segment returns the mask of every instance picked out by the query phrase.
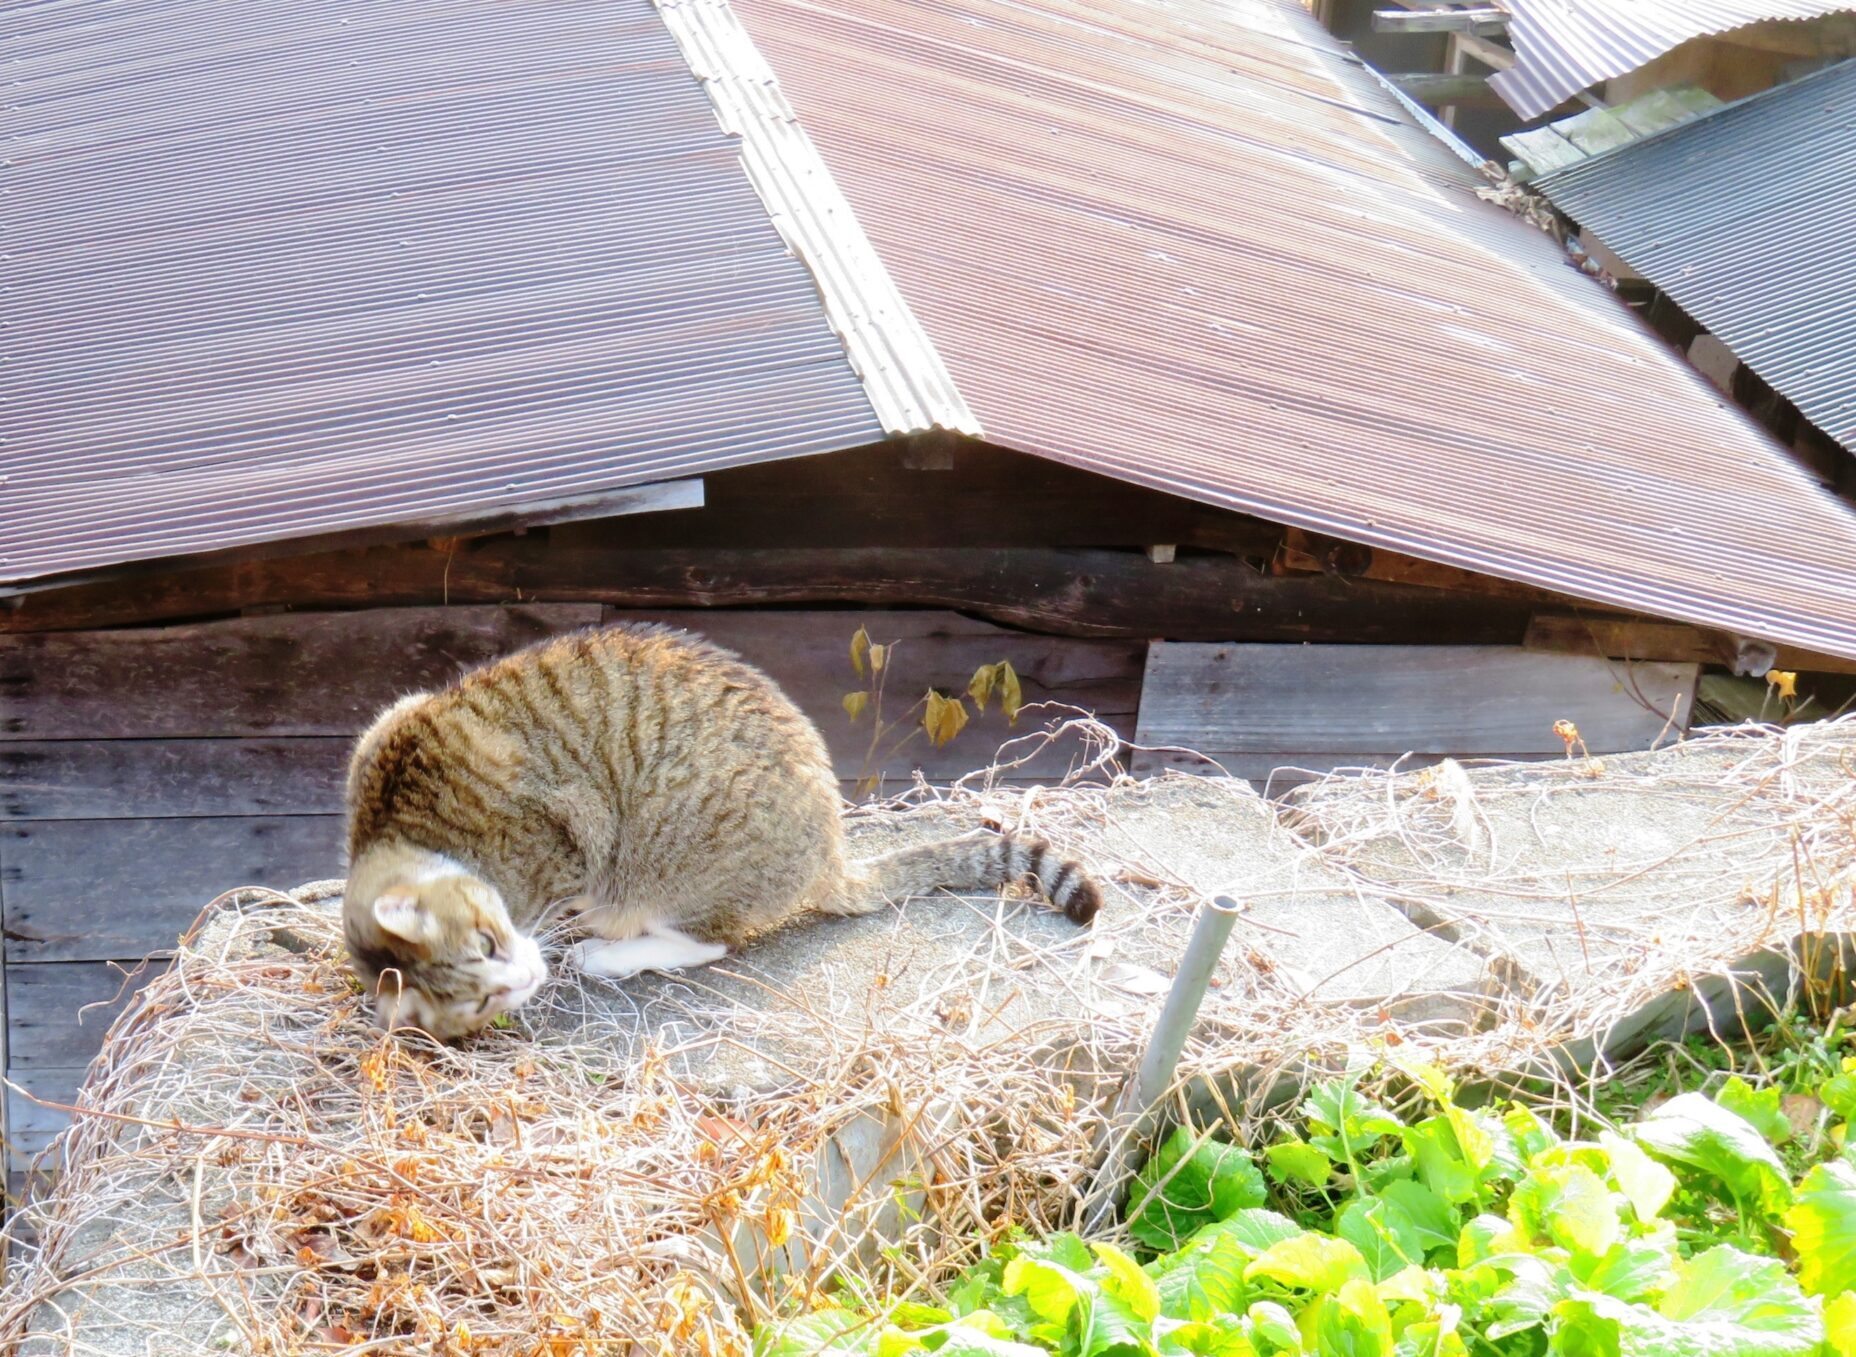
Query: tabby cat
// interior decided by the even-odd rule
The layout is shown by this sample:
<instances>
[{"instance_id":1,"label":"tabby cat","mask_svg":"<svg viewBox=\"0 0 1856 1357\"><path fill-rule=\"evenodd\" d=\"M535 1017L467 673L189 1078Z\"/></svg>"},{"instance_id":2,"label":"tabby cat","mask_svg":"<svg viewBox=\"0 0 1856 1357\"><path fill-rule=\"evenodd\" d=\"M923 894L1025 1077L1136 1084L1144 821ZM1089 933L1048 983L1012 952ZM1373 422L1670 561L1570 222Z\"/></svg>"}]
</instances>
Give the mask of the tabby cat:
<instances>
[{"instance_id":1,"label":"tabby cat","mask_svg":"<svg viewBox=\"0 0 1856 1357\"><path fill-rule=\"evenodd\" d=\"M980 832L846 863L837 783L820 733L766 675L712 644L668 627L635 625L586 630L544 642L472 671L444 690L405 697L383 712L357 741L347 780L350 861L343 920L353 968L376 995L375 1012L383 1026L416 1026L443 1040L463 1035L530 1000L549 972L532 932L558 905L575 912L590 937L572 948L572 960L587 974L611 977L709 964L733 946L806 910L853 916L937 887L990 888L1025 880L1081 924L1100 908L1099 889L1083 870L1034 839Z\"/></svg>"}]
</instances>

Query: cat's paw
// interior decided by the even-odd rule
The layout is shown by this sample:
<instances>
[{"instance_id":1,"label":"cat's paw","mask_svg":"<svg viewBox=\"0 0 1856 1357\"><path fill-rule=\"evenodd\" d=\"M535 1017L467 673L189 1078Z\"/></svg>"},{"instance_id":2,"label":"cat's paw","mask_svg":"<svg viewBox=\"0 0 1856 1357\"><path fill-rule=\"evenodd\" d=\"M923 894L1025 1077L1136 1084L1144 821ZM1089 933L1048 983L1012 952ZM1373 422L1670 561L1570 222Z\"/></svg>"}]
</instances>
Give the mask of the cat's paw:
<instances>
[{"instance_id":1,"label":"cat's paw","mask_svg":"<svg viewBox=\"0 0 1856 1357\"><path fill-rule=\"evenodd\" d=\"M722 959L727 953L727 946L719 943L705 943L669 929L623 940L588 939L574 945L568 952L568 963L585 974L608 979L622 979L647 971L670 971L703 966Z\"/></svg>"}]
</instances>

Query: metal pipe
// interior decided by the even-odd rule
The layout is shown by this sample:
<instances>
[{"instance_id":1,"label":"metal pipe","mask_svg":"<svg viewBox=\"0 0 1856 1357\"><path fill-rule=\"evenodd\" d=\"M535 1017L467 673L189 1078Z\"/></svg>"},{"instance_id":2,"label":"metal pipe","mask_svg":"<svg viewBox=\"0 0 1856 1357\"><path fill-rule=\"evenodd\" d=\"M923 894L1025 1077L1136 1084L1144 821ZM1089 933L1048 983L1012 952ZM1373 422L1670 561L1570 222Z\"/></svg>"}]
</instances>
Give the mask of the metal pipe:
<instances>
[{"instance_id":1,"label":"metal pipe","mask_svg":"<svg viewBox=\"0 0 1856 1357\"><path fill-rule=\"evenodd\" d=\"M1105 1223L1125 1200L1127 1182L1133 1176L1135 1151L1151 1133L1160 1102L1172 1088L1179 1058L1242 907L1228 895L1219 895L1202 906L1181 956L1178 969L1136 1072L1118 1099L1103 1136L1107 1149L1083 1209L1084 1233L1092 1233Z\"/></svg>"}]
</instances>

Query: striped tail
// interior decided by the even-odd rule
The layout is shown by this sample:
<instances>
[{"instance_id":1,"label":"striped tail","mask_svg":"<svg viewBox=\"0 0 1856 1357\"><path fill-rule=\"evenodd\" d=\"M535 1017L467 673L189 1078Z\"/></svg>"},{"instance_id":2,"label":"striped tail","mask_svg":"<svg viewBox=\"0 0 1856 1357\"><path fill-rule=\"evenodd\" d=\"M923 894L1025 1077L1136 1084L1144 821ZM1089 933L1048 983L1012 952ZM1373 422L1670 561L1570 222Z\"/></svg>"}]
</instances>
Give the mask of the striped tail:
<instances>
[{"instance_id":1,"label":"striped tail","mask_svg":"<svg viewBox=\"0 0 1856 1357\"><path fill-rule=\"evenodd\" d=\"M995 890L1013 883L1031 884L1076 923L1088 923L1097 915L1102 902L1100 888L1080 864L1062 857L1043 839L979 830L962 836L897 850L856 864L855 873L886 897L895 900L936 890Z\"/></svg>"}]
</instances>

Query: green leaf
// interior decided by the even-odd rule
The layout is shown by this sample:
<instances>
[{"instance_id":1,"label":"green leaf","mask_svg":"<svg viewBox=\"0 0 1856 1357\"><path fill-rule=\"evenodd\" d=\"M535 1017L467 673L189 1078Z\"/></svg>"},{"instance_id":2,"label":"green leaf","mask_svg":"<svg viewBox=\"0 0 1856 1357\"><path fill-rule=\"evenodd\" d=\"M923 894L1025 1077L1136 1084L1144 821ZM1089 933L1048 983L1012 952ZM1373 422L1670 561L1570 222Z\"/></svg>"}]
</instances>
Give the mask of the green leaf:
<instances>
[{"instance_id":1,"label":"green leaf","mask_svg":"<svg viewBox=\"0 0 1856 1357\"><path fill-rule=\"evenodd\" d=\"M1240 1309L1250 1290L1244 1279L1244 1269L1254 1255L1226 1227L1228 1222L1203 1229L1182 1251L1156 1263L1160 1313L1168 1318L1185 1321L1205 1320Z\"/></svg>"},{"instance_id":2,"label":"green leaf","mask_svg":"<svg viewBox=\"0 0 1856 1357\"><path fill-rule=\"evenodd\" d=\"M958 1327L953 1326L945 1330L945 1340L933 1350L937 1357L1048 1357L1049 1349ZM881 1352L878 1357L888 1357Z\"/></svg>"},{"instance_id":3,"label":"green leaf","mask_svg":"<svg viewBox=\"0 0 1856 1357\"><path fill-rule=\"evenodd\" d=\"M1293 1138L1268 1147L1265 1152L1269 1173L1279 1184L1298 1183L1317 1189L1323 1187L1332 1175L1333 1162L1324 1151L1301 1140Z\"/></svg>"},{"instance_id":4,"label":"green leaf","mask_svg":"<svg viewBox=\"0 0 1856 1357\"><path fill-rule=\"evenodd\" d=\"M1277 1302L1263 1300L1248 1307L1246 1315L1254 1340L1261 1347L1298 1351L1301 1346L1301 1336L1289 1311Z\"/></svg>"},{"instance_id":5,"label":"green leaf","mask_svg":"<svg viewBox=\"0 0 1856 1357\"><path fill-rule=\"evenodd\" d=\"M1515 1144L1518 1155L1524 1160L1530 1159L1536 1154L1560 1143L1558 1135L1531 1110L1517 1105L1503 1114L1503 1120Z\"/></svg>"},{"instance_id":6,"label":"green leaf","mask_svg":"<svg viewBox=\"0 0 1856 1357\"><path fill-rule=\"evenodd\" d=\"M1621 1225L1607 1185L1591 1169L1577 1163L1535 1167L1513 1192L1508 1209L1509 1219L1533 1238L1544 1238L1576 1255L1598 1258L1608 1252L1619 1237Z\"/></svg>"},{"instance_id":7,"label":"green leaf","mask_svg":"<svg viewBox=\"0 0 1856 1357\"><path fill-rule=\"evenodd\" d=\"M1393 1346L1390 1318L1385 1306L1369 1283L1357 1277L1344 1282L1334 1294L1324 1296L1318 1303L1312 1326L1316 1350L1320 1357L1390 1357Z\"/></svg>"},{"instance_id":8,"label":"green leaf","mask_svg":"<svg viewBox=\"0 0 1856 1357\"><path fill-rule=\"evenodd\" d=\"M1398 1133L1403 1125L1391 1112L1360 1095L1354 1080L1326 1082L1312 1090L1301 1109L1314 1133L1308 1139L1335 1160L1346 1160L1350 1152L1356 1158L1369 1149L1383 1136Z\"/></svg>"},{"instance_id":9,"label":"green leaf","mask_svg":"<svg viewBox=\"0 0 1856 1357\"><path fill-rule=\"evenodd\" d=\"M1774 1085L1757 1091L1738 1076L1729 1078L1713 1098L1719 1106L1743 1118L1773 1145L1784 1145L1791 1138L1791 1127L1782 1110L1782 1090Z\"/></svg>"},{"instance_id":10,"label":"green leaf","mask_svg":"<svg viewBox=\"0 0 1856 1357\"><path fill-rule=\"evenodd\" d=\"M1827 1341L1835 1357L1856 1357L1856 1293L1844 1292L1831 1300L1823 1307Z\"/></svg>"},{"instance_id":11,"label":"green leaf","mask_svg":"<svg viewBox=\"0 0 1856 1357\"><path fill-rule=\"evenodd\" d=\"M1335 1219L1335 1234L1355 1246L1364 1259L1374 1281L1384 1280L1423 1260L1425 1251L1422 1236L1403 1209L1388 1199L1358 1199L1348 1204Z\"/></svg>"},{"instance_id":12,"label":"green leaf","mask_svg":"<svg viewBox=\"0 0 1856 1357\"><path fill-rule=\"evenodd\" d=\"M1759 1258L1722 1245L1677 1266L1674 1280L1655 1308L1584 1291L1556 1306L1555 1351L1572 1355L1614 1352L1619 1357L1811 1357L1824 1339L1823 1319L1777 1259Z\"/></svg>"},{"instance_id":13,"label":"green leaf","mask_svg":"<svg viewBox=\"0 0 1856 1357\"><path fill-rule=\"evenodd\" d=\"M1369 1273L1365 1260L1352 1243L1311 1233L1304 1233L1271 1245L1247 1266L1244 1274L1247 1281L1266 1278L1286 1287L1305 1289L1323 1293L1335 1291L1349 1279L1368 1279Z\"/></svg>"},{"instance_id":14,"label":"green leaf","mask_svg":"<svg viewBox=\"0 0 1856 1357\"><path fill-rule=\"evenodd\" d=\"M1647 1223L1658 1216L1673 1194L1676 1184L1674 1175L1664 1166L1653 1159L1633 1142L1603 1130L1598 1141L1609 1158L1611 1177L1631 1205L1638 1221Z\"/></svg>"},{"instance_id":15,"label":"green leaf","mask_svg":"<svg viewBox=\"0 0 1856 1357\"><path fill-rule=\"evenodd\" d=\"M1065 1325L1085 1295L1098 1289L1094 1283L1059 1263L1029 1255L1020 1255L1006 1264L1001 1287L1008 1296L1022 1296L1038 1318L1057 1325Z\"/></svg>"},{"instance_id":16,"label":"green leaf","mask_svg":"<svg viewBox=\"0 0 1856 1357\"><path fill-rule=\"evenodd\" d=\"M1846 1122L1856 1120L1856 1057L1844 1057L1841 1062L1841 1071L1821 1085L1818 1094L1820 1100L1836 1116Z\"/></svg>"},{"instance_id":17,"label":"green leaf","mask_svg":"<svg viewBox=\"0 0 1856 1357\"><path fill-rule=\"evenodd\" d=\"M1662 1158L1690 1166L1719 1179L1738 1200L1774 1214L1788 1205L1791 1195L1788 1177L1774 1150L1746 1120L1699 1093L1686 1093L1669 1100L1632 1129L1635 1139Z\"/></svg>"},{"instance_id":18,"label":"green leaf","mask_svg":"<svg viewBox=\"0 0 1856 1357\"><path fill-rule=\"evenodd\" d=\"M1800 1183L1796 1201L1784 1216L1798 1259L1800 1280L1805 1290L1816 1295L1830 1295L1856 1289L1856 1169L1841 1160L1815 1165Z\"/></svg>"},{"instance_id":19,"label":"green leaf","mask_svg":"<svg viewBox=\"0 0 1856 1357\"><path fill-rule=\"evenodd\" d=\"M1130 1231L1140 1244L1161 1252L1172 1250L1203 1225L1228 1217L1241 1209L1259 1207L1268 1195L1264 1178L1243 1148L1208 1140L1199 1144L1189 1129L1181 1125L1135 1177L1127 1220Z\"/></svg>"},{"instance_id":20,"label":"green leaf","mask_svg":"<svg viewBox=\"0 0 1856 1357\"><path fill-rule=\"evenodd\" d=\"M1228 1236L1245 1250L1247 1257L1255 1257L1276 1243L1301 1236L1303 1229L1282 1214L1259 1208L1245 1208L1234 1213L1228 1218L1205 1227L1193 1238L1192 1245L1213 1236Z\"/></svg>"},{"instance_id":21,"label":"green leaf","mask_svg":"<svg viewBox=\"0 0 1856 1357\"><path fill-rule=\"evenodd\" d=\"M874 1338L873 1323L868 1316L844 1309L828 1309L761 1328L756 1334L753 1349L754 1357L833 1357L838 1354L855 1354L867 1351Z\"/></svg>"},{"instance_id":22,"label":"green leaf","mask_svg":"<svg viewBox=\"0 0 1856 1357\"><path fill-rule=\"evenodd\" d=\"M852 721L858 720L866 709L870 698L870 693L866 691L858 691L845 694L842 699L842 706Z\"/></svg>"},{"instance_id":23,"label":"green leaf","mask_svg":"<svg viewBox=\"0 0 1856 1357\"><path fill-rule=\"evenodd\" d=\"M1090 1247L1109 1276L1103 1287L1109 1294L1122 1302L1141 1320L1151 1322L1161 1311L1160 1295L1152 1278L1127 1254L1107 1242L1092 1242Z\"/></svg>"},{"instance_id":24,"label":"green leaf","mask_svg":"<svg viewBox=\"0 0 1856 1357\"><path fill-rule=\"evenodd\" d=\"M1400 1207L1412 1223L1425 1251L1440 1248L1455 1250L1460 1232L1459 1213L1428 1187L1417 1181L1406 1179L1387 1183L1379 1190L1379 1195Z\"/></svg>"},{"instance_id":25,"label":"green leaf","mask_svg":"<svg viewBox=\"0 0 1856 1357\"><path fill-rule=\"evenodd\" d=\"M1156 1348L1161 1357L1255 1357L1256 1350L1246 1332L1242 1320L1232 1315L1221 1315L1206 1320L1186 1322L1175 1326L1156 1329Z\"/></svg>"},{"instance_id":26,"label":"green leaf","mask_svg":"<svg viewBox=\"0 0 1856 1357\"><path fill-rule=\"evenodd\" d=\"M1666 1247L1652 1239L1630 1239L1621 1241L1600 1257L1574 1258L1569 1266L1573 1274L1586 1288L1625 1300L1640 1300L1660 1290L1667 1282L1674 1259L1672 1229Z\"/></svg>"},{"instance_id":27,"label":"green leaf","mask_svg":"<svg viewBox=\"0 0 1856 1357\"><path fill-rule=\"evenodd\" d=\"M1476 1169L1467 1161L1459 1148L1454 1130L1444 1117L1434 1116L1403 1130L1404 1142L1414 1161L1421 1181L1444 1202L1459 1204L1471 1202L1477 1197L1479 1175Z\"/></svg>"}]
</instances>

